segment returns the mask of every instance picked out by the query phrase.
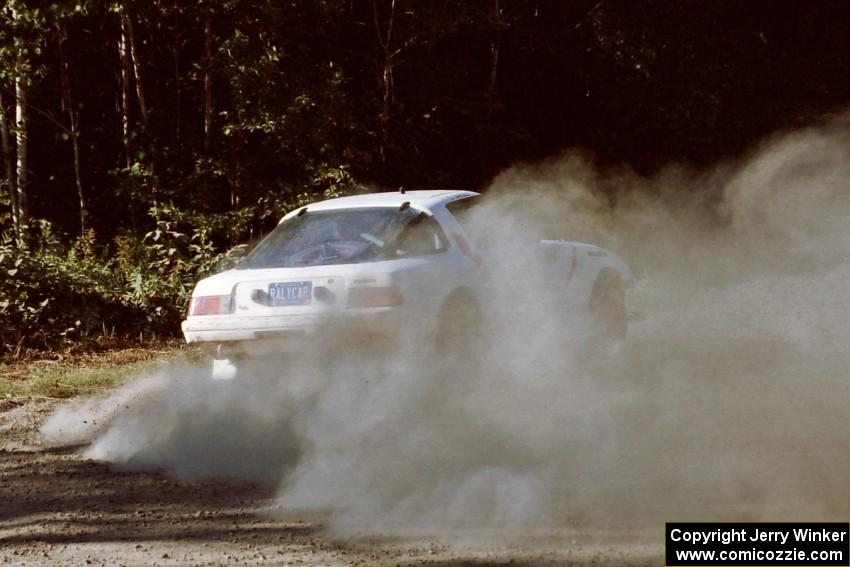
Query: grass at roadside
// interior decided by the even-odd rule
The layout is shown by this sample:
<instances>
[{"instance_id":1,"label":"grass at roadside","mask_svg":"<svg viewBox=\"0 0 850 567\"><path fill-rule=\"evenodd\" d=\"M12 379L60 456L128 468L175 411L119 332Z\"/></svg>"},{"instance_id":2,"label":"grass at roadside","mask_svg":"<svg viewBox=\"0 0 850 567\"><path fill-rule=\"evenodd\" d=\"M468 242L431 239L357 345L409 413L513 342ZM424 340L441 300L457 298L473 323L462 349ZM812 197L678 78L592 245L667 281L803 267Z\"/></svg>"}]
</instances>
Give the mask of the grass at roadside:
<instances>
[{"instance_id":1,"label":"grass at roadside","mask_svg":"<svg viewBox=\"0 0 850 567\"><path fill-rule=\"evenodd\" d=\"M156 368L160 364L182 356L194 354L177 340L153 345L113 349L102 352L72 353L55 353L49 358L34 358L4 361L0 361L0 398L27 396L41 396L55 398L68 398L80 395L90 395L106 391L120 384L133 375Z\"/></svg>"}]
</instances>

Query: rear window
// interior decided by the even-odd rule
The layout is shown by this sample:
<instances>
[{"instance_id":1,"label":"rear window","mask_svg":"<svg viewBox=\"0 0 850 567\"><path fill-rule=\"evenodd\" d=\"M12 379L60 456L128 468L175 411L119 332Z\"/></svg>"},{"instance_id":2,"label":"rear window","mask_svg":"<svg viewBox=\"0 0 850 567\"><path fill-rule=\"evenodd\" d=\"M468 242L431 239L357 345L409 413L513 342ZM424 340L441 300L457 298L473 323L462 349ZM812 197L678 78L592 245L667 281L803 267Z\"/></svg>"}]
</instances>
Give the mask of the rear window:
<instances>
[{"instance_id":1,"label":"rear window","mask_svg":"<svg viewBox=\"0 0 850 567\"><path fill-rule=\"evenodd\" d=\"M392 247L393 253L397 256L419 256L432 254L444 251L448 248L447 238L438 222L424 213L422 213L409 222L396 240Z\"/></svg>"},{"instance_id":2,"label":"rear window","mask_svg":"<svg viewBox=\"0 0 850 567\"><path fill-rule=\"evenodd\" d=\"M419 219L428 215L412 209L400 210L394 207L360 208L307 212L299 216L293 217L278 225L244 260L236 269L248 269L347 264L387 259L401 255L398 246L400 239L406 240L411 231L405 230L408 226L412 229L423 224ZM424 239L432 244L422 245L421 238L410 254L437 251L445 245L440 236Z\"/></svg>"}]
</instances>

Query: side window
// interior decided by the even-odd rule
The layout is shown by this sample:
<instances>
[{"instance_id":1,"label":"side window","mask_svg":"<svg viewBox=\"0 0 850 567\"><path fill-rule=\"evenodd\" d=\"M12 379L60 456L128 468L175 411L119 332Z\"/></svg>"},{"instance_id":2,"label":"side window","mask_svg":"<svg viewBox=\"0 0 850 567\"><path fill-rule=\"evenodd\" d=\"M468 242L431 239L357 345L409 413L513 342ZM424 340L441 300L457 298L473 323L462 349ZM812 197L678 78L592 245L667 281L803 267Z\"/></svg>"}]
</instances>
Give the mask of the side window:
<instances>
[{"instance_id":1,"label":"side window","mask_svg":"<svg viewBox=\"0 0 850 567\"><path fill-rule=\"evenodd\" d=\"M480 196L476 195L474 196L466 197L450 202L445 205L447 210L452 214L464 230L469 230L468 222L469 211L479 202Z\"/></svg>"},{"instance_id":2,"label":"side window","mask_svg":"<svg viewBox=\"0 0 850 567\"><path fill-rule=\"evenodd\" d=\"M475 206L480 202L481 196L477 195L463 198L450 202L445 205L447 210L452 214L472 244L477 249L484 249L492 247L491 243L488 239L488 232L485 226L482 226L483 219L479 216L476 219L472 213L475 209ZM465 246L469 249L469 243Z\"/></svg>"},{"instance_id":3,"label":"side window","mask_svg":"<svg viewBox=\"0 0 850 567\"><path fill-rule=\"evenodd\" d=\"M444 252L447 248L447 240L443 231L438 222L431 217L423 213L408 224L398 239L395 247L397 256L418 256Z\"/></svg>"}]
</instances>

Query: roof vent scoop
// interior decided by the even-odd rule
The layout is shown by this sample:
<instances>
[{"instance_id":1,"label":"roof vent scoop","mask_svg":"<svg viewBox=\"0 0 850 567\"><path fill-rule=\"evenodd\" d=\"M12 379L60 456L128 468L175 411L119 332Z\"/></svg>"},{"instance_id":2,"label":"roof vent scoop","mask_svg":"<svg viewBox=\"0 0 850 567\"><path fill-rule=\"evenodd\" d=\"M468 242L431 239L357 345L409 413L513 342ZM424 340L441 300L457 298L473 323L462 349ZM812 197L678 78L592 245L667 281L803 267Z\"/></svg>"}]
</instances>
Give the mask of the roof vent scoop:
<instances>
[{"instance_id":1,"label":"roof vent scoop","mask_svg":"<svg viewBox=\"0 0 850 567\"><path fill-rule=\"evenodd\" d=\"M404 211L410 208L411 203L408 201L404 201L399 208L399 211Z\"/></svg>"}]
</instances>

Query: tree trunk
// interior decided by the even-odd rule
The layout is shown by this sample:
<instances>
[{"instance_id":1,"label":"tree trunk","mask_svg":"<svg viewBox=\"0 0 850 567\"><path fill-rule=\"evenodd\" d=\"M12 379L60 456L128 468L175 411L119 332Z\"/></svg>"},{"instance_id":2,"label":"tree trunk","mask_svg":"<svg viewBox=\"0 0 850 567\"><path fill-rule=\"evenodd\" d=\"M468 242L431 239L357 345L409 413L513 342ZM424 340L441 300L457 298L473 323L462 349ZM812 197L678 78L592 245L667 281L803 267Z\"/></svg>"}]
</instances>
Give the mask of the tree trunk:
<instances>
[{"instance_id":1,"label":"tree trunk","mask_svg":"<svg viewBox=\"0 0 850 567\"><path fill-rule=\"evenodd\" d=\"M173 8L174 10L174 26L173 53L175 92L175 146L179 146L181 131L181 80L180 57L181 42L180 31L180 14L178 2L175 0Z\"/></svg>"},{"instance_id":2,"label":"tree trunk","mask_svg":"<svg viewBox=\"0 0 850 567\"><path fill-rule=\"evenodd\" d=\"M121 20L121 32L119 37L118 48L119 55L121 62L121 105L122 139L124 148L125 160L125 164L128 169L131 165L130 136L129 104L130 92L130 68L128 32L124 17L122 15Z\"/></svg>"},{"instance_id":3,"label":"tree trunk","mask_svg":"<svg viewBox=\"0 0 850 567\"><path fill-rule=\"evenodd\" d=\"M142 123L146 130L148 126L148 112L144 95L143 83L141 69L141 58L133 27L132 19L125 12L123 16L129 41L129 53L135 80L136 91Z\"/></svg>"},{"instance_id":4,"label":"tree trunk","mask_svg":"<svg viewBox=\"0 0 850 567\"><path fill-rule=\"evenodd\" d=\"M130 127L130 95L131 91L130 78L132 73L129 50L129 35L125 18L122 13L120 17L120 34L118 40L118 53L120 61L121 96L121 112L122 138L125 167L129 170L133 165L131 132ZM128 194L130 223L134 230L138 230L140 225L138 212L135 204L136 200L135 180L128 179L129 183Z\"/></svg>"},{"instance_id":5,"label":"tree trunk","mask_svg":"<svg viewBox=\"0 0 850 567\"><path fill-rule=\"evenodd\" d=\"M209 13L204 16L204 51L205 57L204 80L204 151L208 158L210 153L211 137L212 113L212 83L211 78L212 56L212 44L211 17Z\"/></svg>"},{"instance_id":6,"label":"tree trunk","mask_svg":"<svg viewBox=\"0 0 850 567\"><path fill-rule=\"evenodd\" d=\"M17 156L16 165L16 174L18 195L19 227L22 233L26 231L30 223L28 196L29 183L28 168L27 136L28 132L28 112L27 103L28 75L27 71L28 63L21 57L18 62L15 80L16 109L15 116L15 132Z\"/></svg>"},{"instance_id":7,"label":"tree trunk","mask_svg":"<svg viewBox=\"0 0 850 567\"><path fill-rule=\"evenodd\" d=\"M20 238L19 221L18 193L15 172L14 151L12 147L10 136L9 124L7 119L6 106L3 96L2 90L0 90L0 148L2 148L3 160L5 168L5 176L10 197L10 203L12 222L12 228L16 241Z\"/></svg>"},{"instance_id":8,"label":"tree trunk","mask_svg":"<svg viewBox=\"0 0 850 567\"><path fill-rule=\"evenodd\" d=\"M79 214L81 235L85 234L88 229L88 211L81 176L79 141L79 110L75 105L71 88L69 66L64 51L64 44L67 37L67 30L63 26L59 31L59 43L58 47L61 84L64 104L67 108L70 126L68 131L72 144L74 173L79 205Z\"/></svg>"},{"instance_id":9,"label":"tree trunk","mask_svg":"<svg viewBox=\"0 0 850 567\"><path fill-rule=\"evenodd\" d=\"M80 219L81 235L84 235L88 229L88 211L81 178L80 156L79 145L79 137L77 127L75 123L71 137L73 154L74 170L79 203L79 213Z\"/></svg>"},{"instance_id":10,"label":"tree trunk","mask_svg":"<svg viewBox=\"0 0 850 567\"><path fill-rule=\"evenodd\" d=\"M150 137L148 108L146 104L143 85L141 58L138 44L133 25L133 20L125 10L123 16L126 23L127 37L129 41L129 57L132 67L143 132ZM156 179L156 162L150 150L145 161L152 178ZM159 201L157 184L150 187L152 204L156 206ZM156 148L149 144L146 149L151 150ZM149 138L146 141L150 142Z\"/></svg>"},{"instance_id":11,"label":"tree trunk","mask_svg":"<svg viewBox=\"0 0 850 567\"><path fill-rule=\"evenodd\" d=\"M383 66L381 78L382 88L382 109L379 118L381 137L379 151L382 162L387 160L386 147L388 140L388 128L392 102L394 97L393 80L393 72L394 58L391 47L395 13L395 0L390 0L390 10L385 32L382 28L378 11L377 0L373 0L373 19L378 41L383 53Z\"/></svg>"},{"instance_id":12,"label":"tree trunk","mask_svg":"<svg viewBox=\"0 0 850 567\"><path fill-rule=\"evenodd\" d=\"M492 13L493 25L495 29L495 36L491 44L490 77L487 92L487 100L488 102L487 115L488 122L491 122L495 105L496 97L496 90L500 49L501 21L501 17L500 0L492 0Z\"/></svg>"},{"instance_id":13,"label":"tree trunk","mask_svg":"<svg viewBox=\"0 0 850 567\"><path fill-rule=\"evenodd\" d=\"M240 153L244 145L244 134L242 128L243 124L241 110L237 110L236 114L238 127L232 134L230 143L232 172L229 185L230 189L230 202L231 210L235 210L239 207L242 184L243 170L240 157Z\"/></svg>"}]
</instances>

